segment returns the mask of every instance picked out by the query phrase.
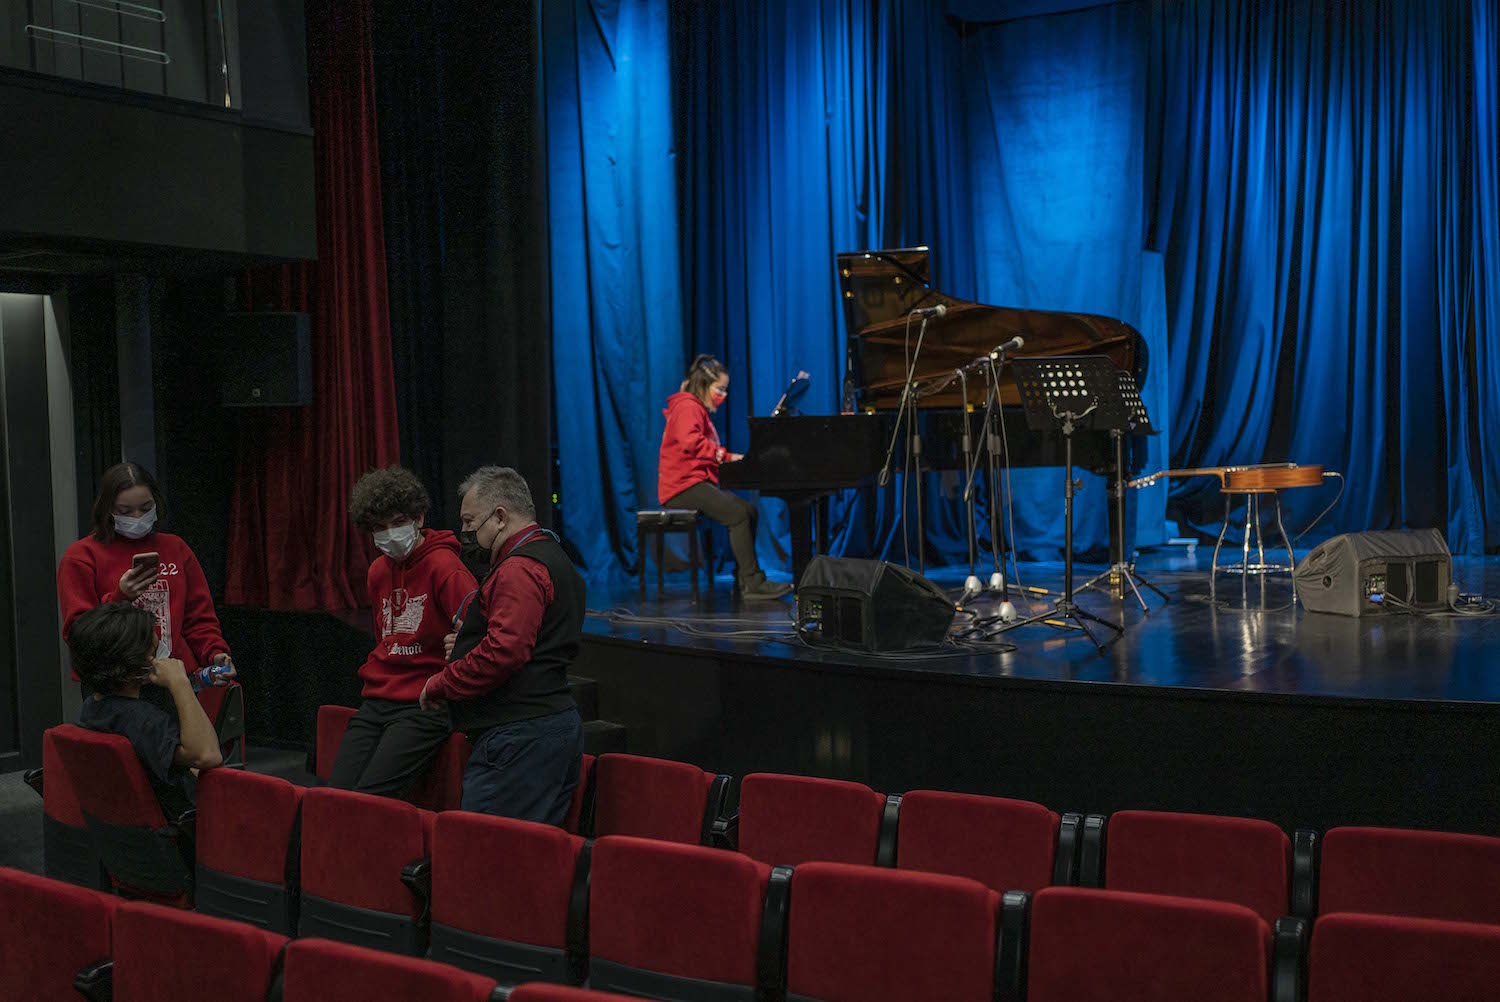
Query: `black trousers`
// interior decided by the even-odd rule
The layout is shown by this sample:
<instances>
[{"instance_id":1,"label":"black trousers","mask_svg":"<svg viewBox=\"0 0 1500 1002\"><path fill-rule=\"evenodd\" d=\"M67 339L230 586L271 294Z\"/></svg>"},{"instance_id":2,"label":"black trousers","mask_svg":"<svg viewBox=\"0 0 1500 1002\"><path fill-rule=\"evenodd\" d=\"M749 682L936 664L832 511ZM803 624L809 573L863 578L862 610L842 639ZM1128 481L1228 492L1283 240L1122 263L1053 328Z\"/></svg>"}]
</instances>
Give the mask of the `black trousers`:
<instances>
[{"instance_id":1,"label":"black trousers","mask_svg":"<svg viewBox=\"0 0 1500 1002\"><path fill-rule=\"evenodd\" d=\"M399 796L414 788L426 774L437 753L452 732L447 709L424 711L415 703L369 698L364 700L350 722L341 742L329 779L329 786L385 796Z\"/></svg>"},{"instance_id":2,"label":"black trousers","mask_svg":"<svg viewBox=\"0 0 1500 1002\"><path fill-rule=\"evenodd\" d=\"M705 481L691 486L667 501L665 507L696 510L727 527L731 546L737 565L737 577L742 588L759 584L765 577L759 566L755 550L757 510L752 503Z\"/></svg>"}]
</instances>

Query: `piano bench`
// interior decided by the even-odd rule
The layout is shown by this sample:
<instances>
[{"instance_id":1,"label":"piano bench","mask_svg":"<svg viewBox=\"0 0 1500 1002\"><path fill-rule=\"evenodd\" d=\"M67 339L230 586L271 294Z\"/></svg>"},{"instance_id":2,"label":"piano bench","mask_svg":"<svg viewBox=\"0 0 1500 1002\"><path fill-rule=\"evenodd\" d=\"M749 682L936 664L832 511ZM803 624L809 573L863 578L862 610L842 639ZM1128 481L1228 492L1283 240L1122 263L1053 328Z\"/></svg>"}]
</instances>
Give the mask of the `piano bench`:
<instances>
[{"instance_id":1,"label":"piano bench","mask_svg":"<svg viewBox=\"0 0 1500 1002\"><path fill-rule=\"evenodd\" d=\"M688 537L693 600L697 601L699 596L698 577L699 567L703 569L706 589L711 595L713 584L713 568L712 523L707 517L692 509L657 508L637 511L637 534L639 542L638 576L640 593L645 594L648 540L653 541L656 570L657 597L662 594L664 585L665 536L672 533L685 533ZM699 537L700 529L702 534L701 548Z\"/></svg>"}]
</instances>

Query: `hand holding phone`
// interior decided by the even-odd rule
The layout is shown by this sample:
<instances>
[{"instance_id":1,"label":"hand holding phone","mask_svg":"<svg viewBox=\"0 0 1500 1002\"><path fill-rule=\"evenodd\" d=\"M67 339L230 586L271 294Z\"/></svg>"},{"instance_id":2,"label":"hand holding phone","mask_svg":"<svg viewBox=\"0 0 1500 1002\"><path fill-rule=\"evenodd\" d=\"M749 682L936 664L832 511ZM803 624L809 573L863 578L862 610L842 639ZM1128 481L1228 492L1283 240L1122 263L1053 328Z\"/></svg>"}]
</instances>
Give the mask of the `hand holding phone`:
<instances>
[{"instance_id":1,"label":"hand holding phone","mask_svg":"<svg viewBox=\"0 0 1500 1002\"><path fill-rule=\"evenodd\" d=\"M134 555L130 569L119 579L118 590L127 601L133 601L154 584L159 574L159 552L145 552Z\"/></svg>"}]
</instances>

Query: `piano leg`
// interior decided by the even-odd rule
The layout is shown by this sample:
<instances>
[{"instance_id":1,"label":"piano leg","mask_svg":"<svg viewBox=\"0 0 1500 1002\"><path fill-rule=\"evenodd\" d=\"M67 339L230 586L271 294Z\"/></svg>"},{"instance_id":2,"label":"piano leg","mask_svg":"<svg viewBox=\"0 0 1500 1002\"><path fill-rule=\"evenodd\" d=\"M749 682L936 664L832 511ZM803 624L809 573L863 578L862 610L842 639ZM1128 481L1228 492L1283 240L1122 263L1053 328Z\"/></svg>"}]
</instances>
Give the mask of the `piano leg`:
<instances>
[{"instance_id":1,"label":"piano leg","mask_svg":"<svg viewBox=\"0 0 1500 1002\"><path fill-rule=\"evenodd\" d=\"M815 500L815 525L816 531L815 548L817 553L827 556L830 552L829 517L829 499L826 495Z\"/></svg>"},{"instance_id":2,"label":"piano leg","mask_svg":"<svg viewBox=\"0 0 1500 1002\"><path fill-rule=\"evenodd\" d=\"M813 507L817 502L813 499L787 499L789 518L793 583L794 587L798 584L813 554Z\"/></svg>"}]
</instances>

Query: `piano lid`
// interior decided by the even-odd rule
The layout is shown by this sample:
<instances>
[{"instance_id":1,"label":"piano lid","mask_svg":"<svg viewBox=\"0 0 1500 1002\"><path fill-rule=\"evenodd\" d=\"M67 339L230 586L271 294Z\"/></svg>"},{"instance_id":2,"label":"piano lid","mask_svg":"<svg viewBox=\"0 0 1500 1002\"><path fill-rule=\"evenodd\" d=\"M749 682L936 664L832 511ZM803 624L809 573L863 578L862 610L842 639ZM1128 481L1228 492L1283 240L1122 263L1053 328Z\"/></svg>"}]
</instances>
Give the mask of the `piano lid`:
<instances>
[{"instance_id":1,"label":"piano lid","mask_svg":"<svg viewBox=\"0 0 1500 1002\"><path fill-rule=\"evenodd\" d=\"M929 249L920 247L837 254L837 267L847 333L845 400L867 410L895 409L899 404L905 377L907 344L907 316L910 310L944 304L948 313L929 321L916 369L920 406L957 407L965 401L953 372L1019 334L1026 342L1012 357L1107 354L1117 366L1142 378L1146 353L1139 333L1126 322L1104 316L988 305L962 299L929 287ZM1019 396L1007 366L1000 373L1002 403L1019 404ZM968 403L983 404L984 380L978 371L969 374ZM911 348L915 346L921 320L914 318L910 325Z\"/></svg>"}]
</instances>

